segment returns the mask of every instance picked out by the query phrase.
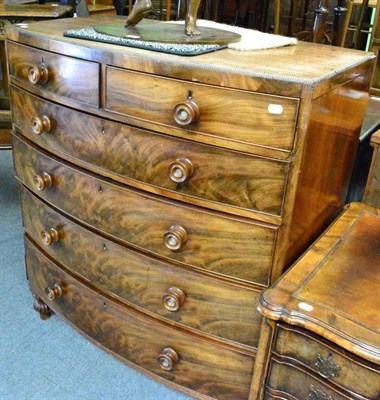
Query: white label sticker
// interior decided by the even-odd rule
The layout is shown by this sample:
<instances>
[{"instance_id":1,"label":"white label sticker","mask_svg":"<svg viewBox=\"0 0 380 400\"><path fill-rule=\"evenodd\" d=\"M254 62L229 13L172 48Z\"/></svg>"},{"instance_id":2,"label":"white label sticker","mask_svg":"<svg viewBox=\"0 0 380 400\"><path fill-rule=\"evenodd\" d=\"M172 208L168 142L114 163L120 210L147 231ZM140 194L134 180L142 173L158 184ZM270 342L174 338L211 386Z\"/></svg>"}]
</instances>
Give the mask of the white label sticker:
<instances>
[{"instance_id":1,"label":"white label sticker","mask_svg":"<svg viewBox=\"0 0 380 400\"><path fill-rule=\"evenodd\" d=\"M268 107L268 112L271 114L281 115L283 112L283 106L278 104L270 104Z\"/></svg>"},{"instance_id":2,"label":"white label sticker","mask_svg":"<svg viewBox=\"0 0 380 400\"><path fill-rule=\"evenodd\" d=\"M298 306L301 309L309 312L313 311L313 306L309 304L302 302L300 302Z\"/></svg>"}]
</instances>

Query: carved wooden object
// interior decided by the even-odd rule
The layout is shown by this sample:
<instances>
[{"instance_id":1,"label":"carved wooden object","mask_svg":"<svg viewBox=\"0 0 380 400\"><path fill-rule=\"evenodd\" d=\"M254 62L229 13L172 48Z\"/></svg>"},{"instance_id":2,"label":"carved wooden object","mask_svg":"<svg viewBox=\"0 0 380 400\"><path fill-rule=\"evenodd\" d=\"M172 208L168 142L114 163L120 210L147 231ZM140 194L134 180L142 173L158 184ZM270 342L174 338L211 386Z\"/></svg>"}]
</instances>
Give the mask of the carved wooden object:
<instances>
[{"instance_id":1,"label":"carved wooden object","mask_svg":"<svg viewBox=\"0 0 380 400\"><path fill-rule=\"evenodd\" d=\"M378 312L380 282L379 277L380 255L380 211L360 203L352 203L322 236L284 276L269 290L261 294L258 308L265 317L263 327L255 371L256 385L251 397L262 399L281 394L287 398L338 399L378 399L380 394L380 320Z\"/></svg>"},{"instance_id":2,"label":"carved wooden object","mask_svg":"<svg viewBox=\"0 0 380 400\"><path fill-rule=\"evenodd\" d=\"M364 112L374 56L368 54L301 43L296 46L265 51L241 53L225 50L196 57L182 57L62 37L64 31L81 27L79 19L32 24L28 29L12 26L7 29L14 134L13 139L15 168L20 187L26 244L26 261L32 293L89 338L127 363L150 376L200 399L249 399L262 319L255 307L259 294L279 277L343 207ZM326 354L319 350L322 372L329 368ZM111 23L112 17L91 18L90 24Z\"/></svg>"}]
</instances>

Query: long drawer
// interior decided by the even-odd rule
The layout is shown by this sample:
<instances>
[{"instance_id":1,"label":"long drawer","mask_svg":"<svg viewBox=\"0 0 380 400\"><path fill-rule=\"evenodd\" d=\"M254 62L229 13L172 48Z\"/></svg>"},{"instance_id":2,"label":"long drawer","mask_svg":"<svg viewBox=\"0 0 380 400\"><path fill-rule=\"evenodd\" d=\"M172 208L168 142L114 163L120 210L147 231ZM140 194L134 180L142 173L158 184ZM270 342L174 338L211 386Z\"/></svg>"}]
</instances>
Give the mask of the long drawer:
<instances>
[{"instance_id":1,"label":"long drawer","mask_svg":"<svg viewBox=\"0 0 380 400\"><path fill-rule=\"evenodd\" d=\"M106 70L106 79L105 108L110 111L163 125L182 128L186 130L190 137L200 135L203 141L211 142L215 139L224 140L230 143L241 143L290 151L293 147L295 131L295 125L298 109L298 99L266 95L251 92L215 87L197 83L166 78L116 68L108 66Z\"/></svg>"},{"instance_id":2,"label":"long drawer","mask_svg":"<svg viewBox=\"0 0 380 400\"><path fill-rule=\"evenodd\" d=\"M284 398L297 399L302 400L306 399L319 400L323 399L328 400L344 400L353 399L348 394L338 391L327 383L325 383L321 380L318 379L311 374L308 374L303 370L291 364L272 358L269 371L269 374L266 386L269 392L277 391L284 394Z\"/></svg>"},{"instance_id":3,"label":"long drawer","mask_svg":"<svg viewBox=\"0 0 380 400\"><path fill-rule=\"evenodd\" d=\"M250 346L257 346L260 332L261 318L255 307L259 291L251 290L188 271L140 254L97 235L58 213L45 204L21 185L22 206L24 229L44 250L48 254L66 268L110 295L170 320L205 332L219 337Z\"/></svg>"},{"instance_id":4,"label":"long drawer","mask_svg":"<svg viewBox=\"0 0 380 400\"><path fill-rule=\"evenodd\" d=\"M89 174L62 162L34 147L24 139L14 136L15 171L18 179L28 187L51 204L82 222L116 239L183 264L215 273L265 285L269 283L271 270L272 258L277 228L248 220L234 219L221 214L212 213L202 209L186 206L130 189Z\"/></svg>"},{"instance_id":5,"label":"long drawer","mask_svg":"<svg viewBox=\"0 0 380 400\"><path fill-rule=\"evenodd\" d=\"M137 186L146 183L142 188L152 191L162 188L170 196L191 202L193 198L231 205L237 207L281 216L287 175L289 167L288 163L216 148L170 137L96 118L40 99L12 85L11 91L13 123L29 138L41 146L97 172L110 176L114 179ZM201 205L213 206L205 202Z\"/></svg>"},{"instance_id":6,"label":"long drawer","mask_svg":"<svg viewBox=\"0 0 380 400\"><path fill-rule=\"evenodd\" d=\"M98 108L100 96L100 65L96 63L56 54L42 50L21 45L9 41L7 44L7 57L9 68L9 75L29 86L34 87L58 96L64 99L66 98Z\"/></svg>"},{"instance_id":7,"label":"long drawer","mask_svg":"<svg viewBox=\"0 0 380 400\"><path fill-rule=\"evenodd\" d=\"M233 351L225 347L171 327L114 302L91 289L57 267L32 245L26 240L26 256L27 270L32 292L43 300L52 310L72 324L81 332L107 350L119 356L122 360L133 364L159 377L189 389L220 400L247 399L250 387L254 358L245 354Z\"/></svg>"},{"instance_id":8,"label":"long drawer","mask_svg":"<svg viewBox=\"0 0 380 400\"><path fill-rule=\"evenodd\" d=\"M281 357L285 357L307 367L315 372L320 376L346 390L364 398L371 399L379 398L380 394L380 369L374 365L365 364L364 362L348 352L338 349L333 343L323 342L322 339L308 332L285 325L279 325L276 334L276 342L273 352Z\"/></svg>"}]
</instances>

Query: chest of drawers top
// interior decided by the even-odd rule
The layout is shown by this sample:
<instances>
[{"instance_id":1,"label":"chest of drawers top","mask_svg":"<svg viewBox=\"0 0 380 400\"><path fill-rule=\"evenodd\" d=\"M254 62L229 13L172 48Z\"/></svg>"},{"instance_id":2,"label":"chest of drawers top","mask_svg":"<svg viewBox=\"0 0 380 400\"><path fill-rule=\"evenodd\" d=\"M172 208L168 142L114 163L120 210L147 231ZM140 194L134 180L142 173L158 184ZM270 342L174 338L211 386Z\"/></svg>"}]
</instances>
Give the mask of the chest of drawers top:
<instances>
[{"instance_id":1,"label":"chest of drawers top","mask_svg":"<svg viewBox=\"0 0 380 400\"><path fill-rule=\"evenodd\" d=\"M362 358L380 366L380 318L378 310L380 301L380 214L378 210L360 203L353 203L291 269L270 289L262 293L259 306L261 313L270 319L285 322L291 325L302 327L328 340Z\"/></svg>"}]
</instances>

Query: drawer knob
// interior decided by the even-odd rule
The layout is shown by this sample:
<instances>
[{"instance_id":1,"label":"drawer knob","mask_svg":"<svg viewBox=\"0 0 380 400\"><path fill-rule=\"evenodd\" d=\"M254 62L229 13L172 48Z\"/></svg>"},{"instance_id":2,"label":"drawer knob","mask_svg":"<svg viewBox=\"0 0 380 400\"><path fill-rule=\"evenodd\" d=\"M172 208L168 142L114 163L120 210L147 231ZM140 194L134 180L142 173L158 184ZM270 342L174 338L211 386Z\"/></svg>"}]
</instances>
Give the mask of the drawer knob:
<instances>
[{"instance_id":1,"label":"drawer knob","mask_svg":"<svg viewBox=\"0 0 380 400\"><path fill-rule=\"evenodd\" d=\"M310 385L310 389L308 394L311 399L314 400L334 400L332 396L326 394L323 390L317 389L313 386L315 385Z\"/></svg>"},{"instance_id":2,"label":"drawer knob","mask_svg":"<svg viewBox=\"0 0 380 400\"><path fill-rule=\"evenodd\" d=\"M47 83L49 78L49 72L46 66L45 65L35 66L37 65L32 65L28 70L28 78L29 82L33 85L36 85L40 83Z\"/></svg>"},{"instance_id":3,"label":"drawer knob","mask_svg":"<svg viewBox=\"0 0 380 400\"><path fill-rule=\"evenodd\" d=\"M173 312L178 310L183 304L186 298L186 296L184 292L180 289L176 287L169 287L171 288L167 289L165 294L162 298L162 303L166 309Z\"/></svg>"},{"instance_id":4,"label":"drawer knob","mask_svg":"<svg viewBox=\"0 0 380 400\"><path fill-rule=\"evenodd\" d=\"M193 175L194 169L192 162L190 160L183 158L179 158L174 161L175 162L170 163L169 168L169 175L171 180L176 183L182 183L186 181Z\"/></svg>"},{"instance_id":5,"label":"drawer knob","mask_svg":"<svg viewBox=\"0 0 380 400\"><path fill-rule=\"evenodd\" d=\"M177 124L181 126L187 126L194 122L198 120L200 113L199 107L192 98L190 94L186 101L179 103L174 107L173 114L174 119Z\"/></svg>"},{"instance_id":6,"label":"drawer knob","mask_svg":"<svg viewBox=\"0 0 380 400\"><path fill-rule=\"evenodd\" d=\"M158 356L157 360L161 368L166 371L171 371L175 365L178 361L179 357L176 351L170 347L168 347L163 349L162 353Z\"/></svg>"},{"instance_id":7,"label":"drawer knob","mask_svg":"<svg viewBox=\"0 0 380 400\"><path fill-rule=\"evenodd\" d=\"M168 230L164 235L164 243L167 248L173 251L179 250L183 244L185 244L188 238L188 235L186 230L181 226L171 226Z\"/></svg>"},{"instance_id":8,"label":"drawer knob","mask_svg":"<svg viewBox=\"0 0 380 400\"><path fill-rule=\"evenodd\" d=\"M338 376L340 372L340 366L337 364L333 363L332 358L332 354L329 354L329 356L325 358L323 357L319 354L317 354L317 358L315 364L314 364L316 367L319 374L324 378L329 379L334 378Z\"/></svg>"},{"instance_id":9,"label":"drawer knob","mask_svg":"<svg viewBox=\"0 0 380 400\"><path fill-rule=\"evenodd\" d=\"M59 235L58 231L54 228L49 229L51 230L43 230L41 233L41 237L42 241L46 246L50 246L53 243L58 241L59 239Z\"/></svg>"},{"instance_id":10,"label":"drawer knob","mask_svg":"<svg viewBox=\"0 0 380 400\"><path fill-rule=\"evenodd\" d=\"M32 124L32 130L34 134L39 135L43 133L44 132L49 132L51 128L51 123L49 118L45 115L41 118L37 117L33 117L31 122Z\"/></svg>"},{"instance_id":11,"label":"drawer knob","mask_svg":"<svg viewBox=\"0 0 380 400\"><path fill-rule=\"evenodd\" d=\"M44 171L41 175L36 174L33 178L35 186L35 188L39 191L43 191L47 188L48 188L52 187L53 183L53 179L52 175L47 172Z\"/></svg>"},{"instance_id":12,"label":"drawer knob","mask_svg":"<svg viewBox=\"0 0 380 400\"><path fill-rule=\"evenodd\" d=\"M52 301L56 300L57 298L61 298L63 295L63 291L62 287L58 284L54 284L53 286L50 286L45 289L45 292L49 300Z\"/></svg>"}]
</instances>

